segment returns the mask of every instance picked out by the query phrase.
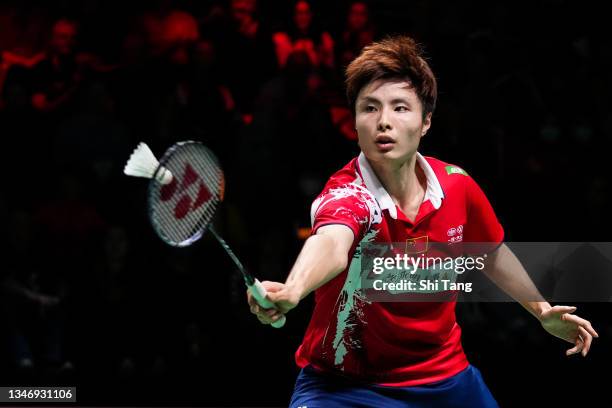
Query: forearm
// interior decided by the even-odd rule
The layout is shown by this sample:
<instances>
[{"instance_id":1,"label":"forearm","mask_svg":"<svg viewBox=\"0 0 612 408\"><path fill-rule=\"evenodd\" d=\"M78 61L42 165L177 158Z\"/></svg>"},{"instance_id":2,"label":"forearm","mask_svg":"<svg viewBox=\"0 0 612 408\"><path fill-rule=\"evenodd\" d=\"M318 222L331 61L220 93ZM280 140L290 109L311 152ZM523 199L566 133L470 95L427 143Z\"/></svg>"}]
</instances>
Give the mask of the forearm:
<instances>
[{"instance_id":1,"label":"forearm","mask_svg":"<svg viewBox=\"0 0 612 408\"><path fill-rule=\"evenodd\" d=\"M299 293L300 300L335 277L346 268L347 262L348 254L340 248L332 237L325 235L312 235L305 243L285 283Z\"/></svg>"},{"instance_id":2,"label":"forearm","mask_svg":"<svg viewBox=\"0 0 612 408\"><path fill-rule=\"evenodd\" d=\"M485 270L485 274L502 290L518 302L535 317L539 319L542 313L552 307L541 295L521 263L511 250L504 243L492 256Z\"/></svg>"}]
</instances>

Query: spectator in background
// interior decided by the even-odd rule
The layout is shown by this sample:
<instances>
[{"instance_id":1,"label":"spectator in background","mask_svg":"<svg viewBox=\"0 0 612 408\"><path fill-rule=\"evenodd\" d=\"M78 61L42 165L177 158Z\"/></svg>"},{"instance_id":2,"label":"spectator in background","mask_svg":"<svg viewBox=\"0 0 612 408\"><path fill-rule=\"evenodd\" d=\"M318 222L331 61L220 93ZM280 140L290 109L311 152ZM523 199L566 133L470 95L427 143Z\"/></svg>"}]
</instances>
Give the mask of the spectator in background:
<instances>
[{"instance_id":1,"label":"spectator in background","mask_svg":"<svg viewBox=\"0 0 612 408\"><path fill-rule=\"evenodd\" d=\"M259 18L257 0L231 0L229 10L223 14L218 12L209 23L208 31L218 53L220 64L223 68L222 79L227 85L233 97L236 109L241 115L244 123L249 124L252 120L254 102L260 90L260 86L272 77L277 70L271 33L265 25Z\"/></svg>"},{"instance_id":2,"label":"spectator in background","mask_svg":"<svg viewBox=\"0 0 612 408\"><path fill-rule=\"evenodd\" d=\"M0 109L4 108L7 102L5 101L4 94L4 86L9 73L13 67L28 69L30 68L39 62L44 58L44 54L42 52L30 57L25 57L7 50L0 50Z\"/></svg>"},{"instance_id":3,"label":"spectator in background","mask_svg":"<svg viewBox=\"0 0 612 408\"><path fill-rule=\"evenodd\" d=\"M37 63L44 57L43 49L48 34L49 18L43 7L22 2L3 2L0 6L0 94L3 94L3 85L9 72L15 67L28 69ZM3 109L4 100L0 95L0 109Z\"/></svg>"},{"instance_id":4,"label":"spectator in background","mask_svg":"<svg viewBox=\"0 0 612 408\"><path fill-rule=\"evenodd\" d=\"M292 24L286 32L277 32L273 36L278 64L281 68L285 65L290 54L294 51L301 51L305 52L313 66L322 68L333 69L334 65L334 42L330 34L319 27L315 23L311 5L307 0L300 0L295 3L293 14Z\"/></svg>"},{"instance_id":5,"label":"spectator in background","mask_svg":"<svg viewBox=\"0 0 612 408\"><path fill-rule=\"evenodd\" d=\"M296 60L296 56L301 55L307 57L312 73L309 87L314 86L313 79L317 82L316 87L320 97L318 108L322 107L321 102L327 107L328 111L324 114L325 121L329 121L331 116L331 121L338 131L350 139L354 139L354 130L351 123L351 114L345 106L344 100L339 91L342 87L340 78L335 72L334 40L330 34L318 26L310 2L303 0L299 0L294 5L292 23L286 31L276 32L273 37L275 46L277 60L280 67L284 67L289 64L291 59ZM325 138L326 143L340 141L337 134L332 137L328 132L329 137ZM284 72L289 72L295 68L291 67ZM309 136L304 140L310 140ZM299 141L303 138L295 138ZM344 125L348 123L348 128Z\"/></svg>"},{"instance_id":6,"label":"spectator in background","mask_svg":"<svg viewBox=\"0 0 612 408\"><path fill-rule=\"evenodd\" d=\"M52 30L49 49L45 58L33 67L32 78L32 95L31 99L32 105L36 110L43 112L57 111L71 102L83 78L83 67L77 60L75 50L78 30L76 22L68 19L60 19L54 25Z\"/></svg>"},{"instance_id":7,"label":"spectator in background","mask_svg":"<svg viewBox=\"0 0 612 408\"><path fill-rule=\"evenodd\" d=\"M99 73L114 70L114 66L103 64L99 57L91 53L77 52L78 30L78 23L73 20L63 18L56 21L52 27L49 46L44 58L32 67L31 80L31 102L33 107L40 112L57 112L70 110L68 106L72 103L83 81L88 78L95 72Z\"/></svg>"},{"instance_id":8,"label":"spectator in background","mask_svg":"<svg viewBox=\"0 0 612 408\"><path fill-rule=\"evenodd\" d=\"M146 139L154 150L162 149L179 140L196 139L221 150L226 147L225 141L219 144L220 129L227 131L227 124L231 119L235 105L232 93L223 84L216 71L217 61L217 51L212 41L201 37L197 21L193 15L185 11L173 10L164 16L156 29L142 27L148 32L146 58L138 58L139 42L136 33L130 34L126 40L127 61L140 61L136 65L125 64L114 87L120 115L129 125L135 140Z\"/></svg>"},{"instance_id":9,"label":"spectator in background","mask_svg":"<svg viewBox=\"0 0 612 408\"><path fill-rule=\"evenodd\" d=\"M346 67L353 59L357 57L364 46L374 41L375 37L375 29L373 24L370 19L369 7L365 1L361 0L357 0L352 2L349 7L344 30L342 33L338 42L337 51L339 66Z\"/></svg>"},{"instance_id":10,"label":"spectator in background","mask_svg":"<svg viewBox=\"0 0 612 408\"><path fill-rule=\"evenodd\" d=\"M374 41L375 35L375 29L370 19L369 9L367 3L361 0L351 2L347 11L345 29L340 33L336 48L337 73L334 79L334 83L338 89L342 89L342 80L343 70L347 67L348 63L358 56L364 46ZM335 98L330 101L330 112L333 124L346 141L353 141L357 140L357 134L353 122L354 120L352 112L347 108L344 98ZM349 148L345 147L341 151L349 152Z\"/></svg>"},{"instance_id":11,"label":"spectator in background","mask_svg":"<svg viewBox=\"0 0 612 408\"><path fill-rule=\"evenodd\" d=\"M87 66L91 66L95 59L89 54L76 54L77 26L75 21L60 18L52 27L49 48L45 53L43 58L38 57L19 63L13 63L5 82L4 100L10 110L17 109L17 115L8 121L8 134L18 129L19 136L28 138L28 149L32 165L26 177L36 174L52 165L51 150L58 122L71 111L73 101L84 77ZM25 97L32 111L18 104ZM11 143L18 147L23 147L17 138L12 138ZM45 193L42 187L36 194ZM25 194L33 195L32 191ZM33 116L37 120L30 120Z\"/></svg>"},{"instance_id":12,"label":"spectator in background","mask_svg":"<svg viewBox=\"0 0 612 408\"><path fill-rule=\"evenodd\" d=\"M182 11L176 10L169 13L163 21L160 41L162 52L171 63L177 65L185 65L189 63L191 58L190 50L199 39L200 35L198 25L196 19L189 13Z\"/></svg>"}]
</instances>

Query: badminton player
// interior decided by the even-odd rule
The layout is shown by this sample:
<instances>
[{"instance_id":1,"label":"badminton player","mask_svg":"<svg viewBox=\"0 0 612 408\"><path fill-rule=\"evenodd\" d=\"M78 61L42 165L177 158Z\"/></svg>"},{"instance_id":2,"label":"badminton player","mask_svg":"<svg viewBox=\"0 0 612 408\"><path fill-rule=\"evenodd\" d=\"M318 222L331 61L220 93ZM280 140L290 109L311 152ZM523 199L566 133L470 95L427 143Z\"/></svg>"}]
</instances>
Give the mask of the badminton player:
<instances>
[{"instance_id":1,"label":"badminton player","mask_svg":"<svg viewBox=\"0 0 612 408\"><path fill-rule=\"evenodd\" d=\"M476 368L469 363L461 346L461 330L455 319L455 302L368 302L359 286L361 247L368 242L405 242L425 238L432 242L448 242L450 229L454 232L455 241L492 243L492 250L487 259L486 273L499 287L518 301L539 321L548 333L574 344L566 353L587 355L593 338L598 336L590 323L574 314L576 307L551 305L542 299L520 262L503 242L504 232L487 198L474 180L461 168L418 153L419 143L430 127L437 96L436 78L412 38L400 36L368 45L346 70L347 95L355 114L355 122L361 154L331 177L311 208L312 235L305 243L285 283L263 282L276 309L261 309L249 295L250 310L266 325L295 308L310 292L315 292L315 306L311 320L295 357L300 370L290 407L414 406L493 407L497 404Z\"/></svg>"}]
</instances>

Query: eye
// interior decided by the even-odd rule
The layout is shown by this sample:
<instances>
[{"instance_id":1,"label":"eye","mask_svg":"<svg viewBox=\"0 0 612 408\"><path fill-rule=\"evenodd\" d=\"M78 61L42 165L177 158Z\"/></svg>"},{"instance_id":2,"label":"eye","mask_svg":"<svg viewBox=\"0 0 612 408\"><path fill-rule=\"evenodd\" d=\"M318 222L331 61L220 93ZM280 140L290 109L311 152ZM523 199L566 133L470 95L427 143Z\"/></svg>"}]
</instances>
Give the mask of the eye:
<instances>
[{"instance_id":1,"label":"eye","mask_svg":"<svg viewBox=\"0 0 612 408\"><path fill-rule=\"evenodd\" d=\"M405 112L409 110L408 107L401 105L395 107L395 111L400 112Z\"/></svg>"},{"instance_id":2,"label":"eye","mask_svg":"<svg viewBox=\"0 0 612 408\"><path fill-rule=\"evenodd\" d=\"M365 111L368 112L374 112L376 109L376 107L372 105L368 105L365 107Z\"/></svg>"}]
</instances>

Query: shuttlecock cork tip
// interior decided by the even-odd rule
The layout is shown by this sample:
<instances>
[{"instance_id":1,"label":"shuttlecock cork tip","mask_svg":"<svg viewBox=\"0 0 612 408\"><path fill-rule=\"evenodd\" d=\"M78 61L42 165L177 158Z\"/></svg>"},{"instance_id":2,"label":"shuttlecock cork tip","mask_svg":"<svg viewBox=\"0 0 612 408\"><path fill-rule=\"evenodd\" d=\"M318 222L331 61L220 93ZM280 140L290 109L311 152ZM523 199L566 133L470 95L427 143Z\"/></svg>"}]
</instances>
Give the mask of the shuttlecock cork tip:
<instances>
[{"instance_id":1,"label":"shuttlecock cork tip","mask_svg":"<svg viewBox=\"0 0 612 408\"><path fill-rule=\"evenodd\" d=\"M173 178L172 173L164 167L160 165L160 169L156 173L155 179L159 182L164 185L169 184L172 182Z\"/></svg>"}]
</instances>

